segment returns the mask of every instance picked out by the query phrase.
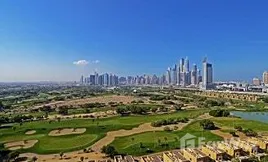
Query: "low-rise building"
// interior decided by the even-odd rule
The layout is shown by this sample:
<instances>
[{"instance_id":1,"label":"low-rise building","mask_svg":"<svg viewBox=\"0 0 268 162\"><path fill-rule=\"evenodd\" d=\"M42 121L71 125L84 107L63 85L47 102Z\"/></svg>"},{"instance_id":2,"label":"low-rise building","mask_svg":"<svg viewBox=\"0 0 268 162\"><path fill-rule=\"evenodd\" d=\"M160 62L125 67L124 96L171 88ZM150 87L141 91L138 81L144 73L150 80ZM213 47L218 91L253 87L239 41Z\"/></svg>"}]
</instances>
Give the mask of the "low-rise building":
<instances>
[{"instance_id":1,"label":"low-rise building","mask_svg":"<svg viewBox=\"0 0 268 162\"><path fill-rule=\"evenodd\" d=\"M183 156L188 160L192 162L208 162L209 160L208 156L207 156L202 152L198 149L194 149L188 148L187 149L183 149Z\"/></svg>"},{"instance_id":2,"label":"low-rise building","mask_svg":"<svg viewBox=\"0 0 268 162\"><path fill-rule=\"evenodd\" d=\"M210 158L216 161L223 161L225 152L222 150L214 146L208 145L203 145L202 148L202 152Z\"/></svg>"},{"instance_id":3,"label":"low-rise building","mask_svg":"<svg viewBox=\"0 0 268 162\"><path fill-rule=\"evenodd\" d=\"M242 149L234 145L230 144L226 142L220 142L217 144L217 148L222 150L225 151L225 152L228 156L232 158L236 158L240 156L242 151Z\"/></svg>"},{"instance_id":4,"label":"low-rise building","mask_svg":"<svg viewBox=\"0 0 268 162\"><path fill-rule=\"evenodd\" d=\"M243 148L241 149L249 155L254 155L258 154L259 150L259 146L251 143L248 141L240 140L236 139L232 139L231 141L230 139L230 144L232 144L238 147Z\"/></svg>"},{"instance_id":5,"label":"low-rise building","mask_svg":"<svg viewBox=\"0 0 268 162\"><path fill-rule=\"evenodd\" d=\"M163 157L158 155L154 155L150 156L147 156L141 157L140 161L141 159L141 162L163 162Z\"/></svg>"},{"instance_id":6,"label":"low-rise building","mask_svg":"<svg viewBox=\"0 0 268 162\"><path fill-rule=\"evenodd\" d=\"M136 162L136 160L131 156L124 156L124 157L120 155L114 157L114 162Z\"/></svg>"},{"instance_id":7,"label":"low-rise building","mask_svg":"<svg viewBox=\"0 0 268 162\"><path fill-rule=\"evenodd\" d=\"M268 149L268 139L257 137L259 138L253 137L249 138L248 137L248 142L252 143L259 146L261 148L259 149L266 150Z\"/></svg>"},{"instance_id":8,"label":"low-rise building","mask_svg":"<svg viewBox=\"0 0 268 162\"><path fill-rule=\"evenodd\" d=\"M182 152L178 151L170 151L172 152L167 152L163 153L163 161L166 162L192 162L188 160L183 156Z\"/></svg>"}]
</instances>

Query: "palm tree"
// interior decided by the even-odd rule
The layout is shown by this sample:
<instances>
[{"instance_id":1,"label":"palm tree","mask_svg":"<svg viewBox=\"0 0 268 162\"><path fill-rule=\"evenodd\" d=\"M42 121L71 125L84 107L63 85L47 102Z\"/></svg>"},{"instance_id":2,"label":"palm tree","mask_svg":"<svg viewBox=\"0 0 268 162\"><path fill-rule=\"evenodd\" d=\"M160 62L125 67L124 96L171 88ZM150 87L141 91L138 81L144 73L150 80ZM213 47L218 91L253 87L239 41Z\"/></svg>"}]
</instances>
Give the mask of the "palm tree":
<instances>
[{"instance_id":1,"label":"palm tree","mask_svg":"<svg viewBox=\"0 0 268 162\"><path fill-rule=\"evenodd\" d=\"M166 148L167 146L167 139L168 141L167 137L164 137L165 143Z\"/></svg>"},{"instance_id":2,"label":"palm tree","mask_svg":"<svg viewBox=\"0 0 268 162\"><path fill-rule=\"evenodd\" d=\"M178 138L176 137L174 138L175 142L174 141L175 146L175 148L178 142Z\"/></svg>"},{"instance_id":3,"label":"palm tree","mask_svg":"<svg viewBox=\"0 0 268 162\"><path fill-rule=\"evenodd\" d=\"M161 144L161 139L158 139L158 143L160 147Z\"/></svg>"}]
</instances>

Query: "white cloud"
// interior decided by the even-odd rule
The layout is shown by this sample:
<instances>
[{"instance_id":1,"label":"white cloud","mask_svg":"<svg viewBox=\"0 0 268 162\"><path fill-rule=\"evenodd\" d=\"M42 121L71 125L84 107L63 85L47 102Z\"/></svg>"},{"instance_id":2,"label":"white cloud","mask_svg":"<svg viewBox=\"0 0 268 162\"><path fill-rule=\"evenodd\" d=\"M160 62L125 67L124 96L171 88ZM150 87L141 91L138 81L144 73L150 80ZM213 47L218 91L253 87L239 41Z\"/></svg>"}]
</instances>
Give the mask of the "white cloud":
<instances>
[{"instance_id":1,"label":"white cloud","mask_svg":"<svg viewBox=\"0 0 268 162\"><path fill-rule=\"evenodd\" d=\"M80 60L73 62L74 65L83 66L89 65L88 64L89 62L85 60Z\"/></svg>"},{"instance_id":2,"label":"white cloud","mask_svg":"<svg viewBox=\"0 0 268 162\"><path fill-rule=\"evenodd\" d=\"M95 64L97 64L101 62L99 60L95 60L91 62Z\"/></svg>"}]
</instances>

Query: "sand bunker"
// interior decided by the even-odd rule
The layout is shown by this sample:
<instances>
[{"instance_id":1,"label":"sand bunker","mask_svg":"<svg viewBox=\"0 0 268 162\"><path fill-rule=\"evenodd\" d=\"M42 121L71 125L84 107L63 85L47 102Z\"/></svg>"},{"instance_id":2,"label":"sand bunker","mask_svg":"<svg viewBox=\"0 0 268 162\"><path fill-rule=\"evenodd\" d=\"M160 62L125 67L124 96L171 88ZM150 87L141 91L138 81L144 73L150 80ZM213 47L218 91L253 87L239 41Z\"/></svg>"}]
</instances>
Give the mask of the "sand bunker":
<instances>
[{"instance_id":1,"label":"sand bunker","mask_svg":"<svg viewBox=\"0 0 268 162\"><path fill-rule=\"evenodd\" d=\"M7 149L12 150L27 149L33 147L38 141L39 140L28 140L24 141L19 141L11 142L4 144L5 148L9 148Z\"/></svg>"},{"instance_id":2,"label":"sand bunker","mask_svg":"<svg viewBox=\"0 0 268 162\"><path fill-rule=\"evenodd\" d=\"M36 131L34 130L30 130L32 131L28 131L24 134L28 135L31 135L36 133Z\"/></svg>"},{"instance_id":3,"label":"sand bunker","mask_svg":"<svg viewBox=\"0 0 268 162\"><path fill-rule=\"evenodd\" d=\"M86 132L86 128L67 128L65 129L60 129L51 131L48 135L51 136L61 136L65 135L78 134L82 134Z\"/></svg>"}]
</instances>

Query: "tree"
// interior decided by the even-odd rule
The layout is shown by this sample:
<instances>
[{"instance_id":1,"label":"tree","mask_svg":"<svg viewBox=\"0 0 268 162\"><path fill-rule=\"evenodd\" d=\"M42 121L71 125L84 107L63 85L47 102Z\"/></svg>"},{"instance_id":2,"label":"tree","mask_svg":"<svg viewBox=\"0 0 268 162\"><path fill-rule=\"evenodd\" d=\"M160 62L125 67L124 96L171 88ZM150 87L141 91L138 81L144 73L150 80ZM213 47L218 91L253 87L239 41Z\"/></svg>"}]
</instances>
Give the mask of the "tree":
<instances>
[{"instance_id":1,"label":"tree","mask_svg":"<svg viewBox=\"0 0 268 162\"><path fill-rule=\"evenodd\" d=\"M151 110L153 113L157 113L156 112L158 109L155 107L151 108Z\"/></svg>"},{"instance_id":2,"label":"tree","mask_svg":"<svg viewBox=\"0 0 268 162\"><path fill-rule=\"evenodd\" d=\"M59 154L61 158L62 159L64 155L63 151L62 153L61 151L60 154Z\"/></svg>"},{"instance_id":3,"label":"tree","mask_svg":"<svg viewBox=\"0 0 268 162\"><path fill-rule=\"evenodd\" d=\"M167 137L164 137L165 143L167 146L167 139L168 141Z\"/></svg>"},{"instance_id":4,"label":"tree","mask_svg":"<svg viewBox=\"0 0 268 162\"><path fill-rule=\"evenodd\" d=\"M141 141L139 146L141 150L143 147L144 149L143 143Z\"/></svg>"},{"instance_id":5,"label":"tree","mask_svg":"<svg viewBox=\"0 0 268 162\"><path fill-rule=\"evenodd\" d=\"M166 126L165 128L164 126L164 131L171 131L170 127Z\"/></svg>"},{"instance_id":6,"label":"tree","mask_svg":"<svg viewBox=\"0 0 268 162\"><path fill-rule=\"evenodd\" d=\"M204 128L202 129L209 130L214 130L216 128L215 124L210 120L206 119L200 122L200 126Z\"/></svg>"},{"instance_id":7,"label":"tree","mask_svg":"<svg viewBox=\"0 0 268 162\"><path fill-rule=\"evenodd\" d=\"M80 161L83 162L84 161L84 157L80 157Z\"/></svg>"},{"instance_id":8,"label":"tree","mask_svg":"<svg viewBox=\"0 0 268 162\"><path fill-rule=\"evenodd\" d=\"M36 162L38 159L35 155L32 159L33 162Z\"/></svg>"},{"instance_id":9,"label":"tree","mask_svg":"<svg viewBox=\"0 0 268 162\"><path fill-rule=\"evenodd\" d=\"M236 126L234 127L237 131L242 132L243 130L244 129L240 126Z\"/></svg>"},{"instance_id":10,"label":"tree","mask_svg":"<svg viewBox=\"0 0 268 162\"><path fill-rule=\"evenodd\" d=\"M4 110L4 106L1 100L0 102L0 111Z\"/></svg>"},{"instance_id":11,"label":"tree","mask_svg":"<svg viewBox=\"0 0 268 162\"><path fill-rule=\"evenodd\" d=\"M161 139L158 139L158 145L160 146L162 142Z\"/></svg>"},{"instance_id":12,"label":"tree","mask_svg":"<svg viewBox=\"0 0 268 162\"><path fill-rule=\"evenodd\" d=\"M57 108L59 109L58 112L59 114L64 115L68 115L68 108L62 106L62 107Z\"/></svg>"},{"instance_id":13,"label":"tree","mask_svg":"<svg viewBox=\"0 0 268 162\"><path fill-rule=\"evenodd\" d=\"M14 152L10 152L8 155L8 159L11 161L12 160L16 160L19 156L19 152L17 151L12 151Z\"/></svg>"},{"instance_id":14,"label":"tree","mask_svg":"<svg viewBox=\"0 0 268 162\"><path fill-rule=\"evenodd\" d=\"M118 154L118 153L114 147L109 145L107 146L103 146L101 150L101 152L106 154L108 156L112 158L116 155Z\"/></svg>"}]
</instances>

